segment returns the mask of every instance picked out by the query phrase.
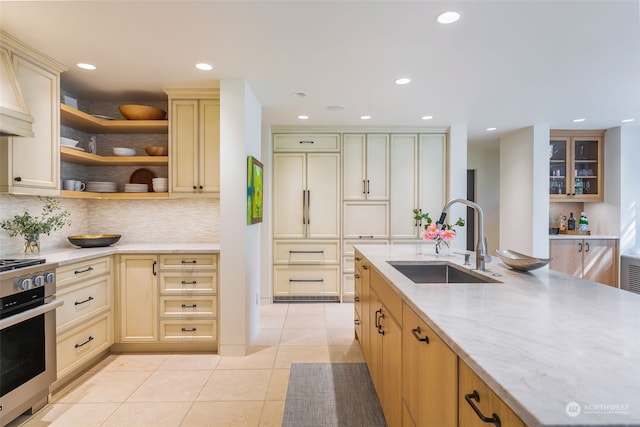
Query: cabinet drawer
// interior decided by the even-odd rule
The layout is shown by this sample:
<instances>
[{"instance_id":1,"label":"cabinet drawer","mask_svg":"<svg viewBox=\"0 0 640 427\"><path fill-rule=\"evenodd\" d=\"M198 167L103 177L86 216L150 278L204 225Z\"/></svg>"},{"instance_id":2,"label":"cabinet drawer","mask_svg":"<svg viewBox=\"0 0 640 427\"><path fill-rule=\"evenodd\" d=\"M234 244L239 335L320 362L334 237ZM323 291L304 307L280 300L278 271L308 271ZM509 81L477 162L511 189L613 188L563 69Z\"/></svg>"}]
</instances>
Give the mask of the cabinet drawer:
<instances>
[{"instance_id":1,"label":"cabinet drawer","mask_svg":"<svg viewBox=\"0 0 640 427\"><path fill-rule=\"evenodd\" d=\"M275 296L294 295L306 296L309 295L339 295L339 266L324 266L311 268L299 266L288 267L282 266L274 266Z\"/></svg>"},{"instance_id":2,"label":"cabinet drawer","mask_svg":"<svg viewBox=\"0 0 640 427\"><path fill-rule=\"evenodd\" d=\"M197 293L212 294L217 292L217 274L200 272L188 273L179 273L159 273L160 287L160 294L190 294Z\"/></svg>"},{"instance_id":3,"label":"cabinet drawer","mask_svg":"<svg viewBox=\"0 0 640 427\"><path fill-rule=\"evenodd\" d=\"M58 268L56 271L56 283L57 289L70 285L82 280L82 281L105 274L110 274L112 269L112 257L108 256L76 263Z\"/></svg>"},{"instance_id":4,"label":"cabinet drawer","mask_svg":"<svg viewBox=\"0 0 640 427\"><path fill-rule=\"evenodd\" d=\"M111 304L111 275L108 276L98 277L74 286L70 286L57 291L57 299L64 299L64 304L56 310L56 321L57 331L62 331L72 324L83 320L101 311L109 308Z\"/></svg>"},{"instance_id":5,"label":"cabinet drawer","mask_svg":"<svg viewBox=\"0 0 640 427\"><path fill-rule=\"evenodd\" d=\"M204 341L217 339L217 324L216 320L197 320L191 321L169 320L160 320L160 341L184 342L191 341Z\"/></svg>"},{"instance_id":6,"label":"cabinet drawer","mask_svg":"<svg viewBox=\"0 0 640 427\"><path fill-rule=\"evenodd\" d=\"M111 344L110 313L107 313L79 327L57 337L57 371L59 379L92 357L108 348Z\"/></svg>"},{"instance_id":7,"label":"cabinet drawer","mask_svg":"<svg viewBox=\"0 0 640 427\"><path fill-rule=\"evenodd\" d=\"M340 134L274 134L274 151L340 151Z\"/></svg>"},{"instance_id":8,"label":"cabinet drawer","mask_svg":"<svg viewBox=\"0 0 640 427\"><path fill-rule=\"evenodd\" d=\"M217 313L216 304L217 300L215 296L191 297L169 296L160 297L160 308L159 312L161 317L196 318L208 317L206 318L216 317Z\"/></svg>"},{"instance_id":9,"label":"cabinet drawer","mask_svg":"<svg viewBox=\"0 0 640 427\"><path fill-rule=\"evenodd\" d=\"M177 254L175 255L160 255L160 263L159 270L163 271L166 270L179 270L183 271L196 270L211 270L217 268L217 254Z\"/></svg>"},{"instance_id":10,"label":"cabinet drawer","mask_svg":"<svg viewBox=\"0 0 640 427\"><path fill-rule=\"evenodd\" d=\"M302 242L276 241L274 244L274 263L297 264L337 264L339 259L339 241L323 242Z\"/></svg>"},{"instance_id":11,"label":"cabinet drawer","mask_svg":"<svg viewBox=\"0 0 640 427\"><path fill-rule=\"evenodd\" d=\"M353 256L355 253L354 245L388 245L388 240L374 240L360 239L358 240L343 240L343 256Z\"/></svg>"}]
</instances>

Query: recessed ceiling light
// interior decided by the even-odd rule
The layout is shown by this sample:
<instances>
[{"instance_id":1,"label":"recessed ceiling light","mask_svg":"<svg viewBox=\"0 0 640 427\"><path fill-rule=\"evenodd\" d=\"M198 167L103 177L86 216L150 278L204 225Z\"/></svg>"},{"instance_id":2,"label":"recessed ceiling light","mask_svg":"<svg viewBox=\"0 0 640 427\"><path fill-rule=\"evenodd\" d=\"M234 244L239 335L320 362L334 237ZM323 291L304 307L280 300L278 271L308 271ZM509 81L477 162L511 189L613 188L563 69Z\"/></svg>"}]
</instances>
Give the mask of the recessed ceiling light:
<instances>
[{"instance_id":1,"label":"recessed ceiling light","mask_svg":"<svg viewBox=\"0 0 640 427\"><path fill-rule=\"evenodd\" d=\"M293 92L291 95L294 97L298 97L300 98L305 97L308 95L304 92Z\"/></svg>"},{"instance_id":2,"label":"recessed ceiling light","mask_svg":"<svg viewBox=\"0 0 640 427\"><path fill-rule=\"evenodd\" d=\"M635 119L631 118L627 118L629 119L624 119L620 121L623 123L627 123L635 121Z\"/></svg>"},{"instance_id":3,"label":"recessed ceiling light","mask_svg":"<svg viewBox=\"0 0 640 427\"><path fill-rule=\"evenodd\" d=\"M494 131L498 128L494 127L490 127L486 128L486 131Z\"/></svg>"},{"instance_id":4,"label":"recessed ceiling light","mask_svg":"<svg viewBox=\"0 0 640 427\"><path fill-rule=\"evenodd\" d=\"M402 77L401 78L397 78L395 81L396 84L401 85L405 85L411 82L411 80L410 78Z\"/></svg>"},{"instance_id":5,"label":"recessed ceiling light","mask_svg":"<svg viewBox=\"0 0 640 427\"><path fill-rule=\"evenodd\" d=\"M88 63L76 63L77 67L87 70L95 70L96 68L97 67L93 65Z\"/></svg>"},{"instance_id":6,"label":"recessed ceiling light","mask_svg":"<svg viewBox=\"0 0 640 427\"><path fill-rule=\"evenodd\" d=\"M341 111L345 110L345 106L341 105L332 105L327 107L327 110L332 111Z\"/></svg>"},{"instance_id":7,"label":"recessed ceiling light","mask_svg":"<svg viewBox=\"0 0 640 427\"><path fill-rule=\"evenodd\" d=\"M442 12L437 18L437 21L442 24L450 24L455 22L459 20L461 15L457 12L453 11Z\"/></svg>"},{"instance_id":8,"label":"recessed ceiling light","mask_svg":"<svg viewBox=\"0 0 640 427\"><path fill-rule=\"evenodd\" d=\"M371 119L371 116L367 115L364 115L359 118L363 120L367 120Z\"/></svg>"},{"instance_id":9,"label":"recessed ceiling light","mask_svg":"<svg viewBox=\"0 0 640 427\"><path fill-rule=\"evenodd\" d=\"M422 120L429 120L433 119L433 116L429 115L426 115L422 117Z\"/></svg>"},{"instance_id":10,"label":"recessed ceiling light","mask_svg":"<svg viewBox=\"0 0 640 427\"><path fill-rule=\"evenodd\" d=\"M194 66L197 68L197 69L205 71L209 71L213 69L213 66L209 64L205 63L199 63Z\"/></svg>"},{"instance_id":11,"label":"recessed ceiling light","mask_svg":"<svg viewBox=\"0 0 640 427\"><path fill-rule=\"evenodd\" d=\"M583 118L576 118L578 119L574 119L573 122L576 123L583 122L587 119Z\"/></svg>"},{"instance_id":12,"label":"recessed ceiling light","mask_svg":"<svg viewBox=\"0 0 640 427\"><path fill-rule=\"evenodd\" d=\"M305 120L309 119L309 116L305 115L298 115L297 118L301 120Z\"/></svg>"}]
</instances>

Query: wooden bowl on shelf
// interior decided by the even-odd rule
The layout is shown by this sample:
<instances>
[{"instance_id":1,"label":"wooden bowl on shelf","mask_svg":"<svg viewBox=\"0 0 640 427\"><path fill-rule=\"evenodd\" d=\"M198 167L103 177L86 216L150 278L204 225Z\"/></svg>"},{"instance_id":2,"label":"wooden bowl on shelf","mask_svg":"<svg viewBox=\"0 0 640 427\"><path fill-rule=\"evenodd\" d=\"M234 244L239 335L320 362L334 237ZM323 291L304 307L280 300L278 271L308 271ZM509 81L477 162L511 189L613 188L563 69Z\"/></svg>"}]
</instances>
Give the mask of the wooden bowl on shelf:
<instances>
[{"instance_id":1,"label":"wooden bowl on shelf","mask_svg":"<svg viewBox=\"0 0 640 427\"><path fill-rule=\"evenodd\" d=\"M124 104L119 106L119 110L124 117L129 120L163 120L166 115L166 111L159 108L150 106L134 104Z\"/></svg>"},{"instance_id":2,"label":"wooden bowl on shelf","mask_svg":"<svg viewBox=\"0 0 640 427\"><path fill-rule=\"evenodd\" d=\"M157 146L146 146L145 148L145 152L150 156L167 156L168 154L168 149L167 147Z\"/></svg>"}]
</instances>

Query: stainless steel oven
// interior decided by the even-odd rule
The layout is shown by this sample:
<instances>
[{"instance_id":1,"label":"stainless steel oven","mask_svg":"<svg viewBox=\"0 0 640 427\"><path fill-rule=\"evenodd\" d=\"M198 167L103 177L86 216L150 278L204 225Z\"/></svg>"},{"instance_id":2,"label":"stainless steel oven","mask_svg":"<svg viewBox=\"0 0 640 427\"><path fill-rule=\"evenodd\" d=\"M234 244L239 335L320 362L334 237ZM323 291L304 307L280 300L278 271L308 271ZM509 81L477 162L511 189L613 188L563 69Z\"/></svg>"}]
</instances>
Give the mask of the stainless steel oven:
<instances>
[{"instance_id":1,"label":"stainless steel oven","mask_svg":"<svg viewBox=\"0 0 640 427\"><path fill-rule=\"evenodd\" d=\"M45 264L43 259L0 260L0 426L4 426L20 415L26 412L34 413L48 402L49 388L56 378L56 308L62 305L62 300L57 301L55 297L55 269L57 264Z\"/></svg>"}]
</instances>

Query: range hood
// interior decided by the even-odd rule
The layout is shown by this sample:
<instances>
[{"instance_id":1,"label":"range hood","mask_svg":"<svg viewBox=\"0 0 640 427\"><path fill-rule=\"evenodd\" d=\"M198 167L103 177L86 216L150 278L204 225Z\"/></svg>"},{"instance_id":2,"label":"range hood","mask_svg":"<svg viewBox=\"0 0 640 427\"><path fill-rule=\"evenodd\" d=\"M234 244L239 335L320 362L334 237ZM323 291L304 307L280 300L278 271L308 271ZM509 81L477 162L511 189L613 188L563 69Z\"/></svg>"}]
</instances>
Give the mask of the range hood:
<instances>
[{"instance_id":1,"label":"range hood","mask_svg":"<svg viewBox=\"0 0 640 427\"><path fill-rule=\"evenodd\" d=\"M34 136L32 128L33 118L30 114L21 92L15 73L12 66L10 56L6 50L0 48L0 136L11 136L30 137Z\"/></svg>"}]
</instances>

